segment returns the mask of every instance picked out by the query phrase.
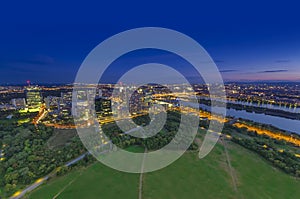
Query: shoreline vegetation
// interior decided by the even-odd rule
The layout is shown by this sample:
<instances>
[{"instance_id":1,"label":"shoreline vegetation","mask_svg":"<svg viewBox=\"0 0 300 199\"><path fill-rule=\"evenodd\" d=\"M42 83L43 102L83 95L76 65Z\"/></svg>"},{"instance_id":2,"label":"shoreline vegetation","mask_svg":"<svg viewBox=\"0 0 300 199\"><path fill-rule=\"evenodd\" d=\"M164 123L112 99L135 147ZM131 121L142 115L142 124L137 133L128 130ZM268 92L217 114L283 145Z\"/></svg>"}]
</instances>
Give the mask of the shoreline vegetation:
<instances>
[{"instance_id":1,"label":"shoreline vegetation","mask_svg":"<svg viewBox=\"0 0 300 199\"><path fill-rule=\"evenodd\" d=\"M260 114L264 114L268 115L281 117L294 120L300 120L300 113L294 113L276 109L272 109L263 107L250 106L248 105L236 104L228 102L227 101L226 106L228 109L241 110L239 111L244 110L247 112ZM201 99L199 99L199 103L202 104L209 106L211 106L211 100ZM221 103L223 102L221 102L215 101L216 104Z\"/></svg>"}]
</instances>

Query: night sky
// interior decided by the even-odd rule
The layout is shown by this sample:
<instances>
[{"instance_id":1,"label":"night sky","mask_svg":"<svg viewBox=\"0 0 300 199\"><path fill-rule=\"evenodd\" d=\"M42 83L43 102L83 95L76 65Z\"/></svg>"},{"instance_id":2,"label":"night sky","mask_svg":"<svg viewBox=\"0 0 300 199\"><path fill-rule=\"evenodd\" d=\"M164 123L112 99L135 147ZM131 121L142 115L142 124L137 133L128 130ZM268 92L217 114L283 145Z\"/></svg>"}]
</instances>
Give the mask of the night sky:
<instances>
[{"instance_id":1,"label":"night sky","mask_svg":"<svg viewBox=\"0 0 300 199\"><path fill-rule=\"evenodd\" d=\"M86 1L79 3L72 1L66 3L51 1L35 1L6 1L1 3L0 10L0 84L6 84L25 83L28 79L35 83L72 83L81 63L90 51L102 41L119 32L134 28L151 26L169 28L179 31L193 38L201 44L215 61L225 81L246 81L269 80L300 81L300 4L295 1L259 1L204 1L205 3L183 1L179 4L173 1L162 3L162 1L147 1L131 2L127 1L106 3L93 3ZM170 56L160 56L154 55L150 53L131 55L128 59L139 59L143 56L158 57L158 62ZM121 61L119 67L123 67ZM119 70L116 66L114 70Z\"/></svg>"}]
</instances>

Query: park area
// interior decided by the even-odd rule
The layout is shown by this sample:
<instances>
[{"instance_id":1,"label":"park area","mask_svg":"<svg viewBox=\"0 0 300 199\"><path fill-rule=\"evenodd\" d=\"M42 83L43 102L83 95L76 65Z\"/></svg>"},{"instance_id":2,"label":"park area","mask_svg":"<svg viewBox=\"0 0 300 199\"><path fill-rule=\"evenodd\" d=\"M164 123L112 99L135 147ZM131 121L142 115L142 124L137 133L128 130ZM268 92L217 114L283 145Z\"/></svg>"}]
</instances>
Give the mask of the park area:
<instances>
[{"instance_id":1,"label":"park area","mask_svg":"<svg viewBox=\"0 0 300 199\"><path fill-rule=\"evenodd\" d=\"M196 152L187 152L178 160L164 169L154 172L144 174L142 181L142 191L141 195L143 199L161 199L170 198L174 199L193 198L246 198L253 199L265 198L280 199L285 198L296 199L300 194L300 180L281 171L274 167L258 155L236 144L229 141L224 141L217 144L213 151L203 159L198 159ZM111 169L100 163L95 163L90 166L72 171L63 176L52 179L36 190L25 197L30 199L73 198L99 198L108 199L115 198L130 199L139 198L140 174L130 174L121 172ZM138 152L143 151L138 149L133 148L132 150Z\"/></svg>"}]
</instances>

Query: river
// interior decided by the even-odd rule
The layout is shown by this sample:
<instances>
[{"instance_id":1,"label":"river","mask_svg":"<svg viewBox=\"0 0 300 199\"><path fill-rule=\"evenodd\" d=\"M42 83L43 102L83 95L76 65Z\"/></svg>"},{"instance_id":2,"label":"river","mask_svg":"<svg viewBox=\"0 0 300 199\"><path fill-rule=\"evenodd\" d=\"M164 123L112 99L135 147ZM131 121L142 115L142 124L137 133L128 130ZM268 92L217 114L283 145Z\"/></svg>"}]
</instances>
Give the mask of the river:
<instances>
[{"instance_id":1,"label":"river","mask_svg":"<svg viewBox=\"0 0 300 199\"><path fill-rule=\"evenodd\" d=\"M250 102L237 101L231 100L226 101L229 103L236 104L244 105L249 106L264 108L279 110L280 110L293 113L300 113L300 109L299 107L291 106L281 105L281 106L273 104L268 104L264 103L259 104ZM210 98L206 97L200 97L200 99L210 100Z\"/></svg>"},{"instance_id":2,"label":"river","mask_svg":"<svg viewBox=\"0 0 300 199\"><path fill-rule=\"evenodd\" d=\"M280 129L296 133L300 135L300 120L294 120L276 116L267 115L262 113L262 114L257 113L253 112L251 113L244 110L226 109L226 115L238 118L246 119L251 120L255 122L267 124L270 124ZM195 103L185 101L181 101L183 105L188 106L195 108L197 108L200 106L201 109L208 111L210 111L210 106L209 106L202 104L199 105ZM216 113L220 113L221 108L220 107L216 107Z\"/></svg>"}]
</instances>

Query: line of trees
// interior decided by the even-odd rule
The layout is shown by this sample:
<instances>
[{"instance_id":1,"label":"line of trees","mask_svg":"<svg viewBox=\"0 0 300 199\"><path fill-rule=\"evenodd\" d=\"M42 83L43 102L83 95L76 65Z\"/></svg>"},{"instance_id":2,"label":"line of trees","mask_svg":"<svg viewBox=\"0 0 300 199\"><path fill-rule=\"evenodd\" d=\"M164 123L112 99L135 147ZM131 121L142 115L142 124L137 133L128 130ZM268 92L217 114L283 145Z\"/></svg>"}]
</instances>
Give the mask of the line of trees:
<instances>
[{"instance_id":1,"label":"line of trees","mask_svg":"<svg viewBox=\"0 0 300 199\"><path fill-rule=\"evenodd\" d=\"M151 151L152 150L157 150L165 146L170 143L170 141L174 138L178 131L181 120L181 113L174 111L167 111L167 119L165 124L161 131L151 137L145 138L137 138L130 135L124 135L121 129L114 123L108 124L103 126L103 130L106 135L111 139L114 144L121 148L125 148L129 146L136 145L142 146L146 148ZM134 122L139 125L144 126L149 124L150 120L149 115L144 115L146 116L141 116L134 119ZM191 150L195 150L199 147L193 142L189 148ZM186 129L190 128L190 124L184 124Z\"/></svg>"}]
</instances>

